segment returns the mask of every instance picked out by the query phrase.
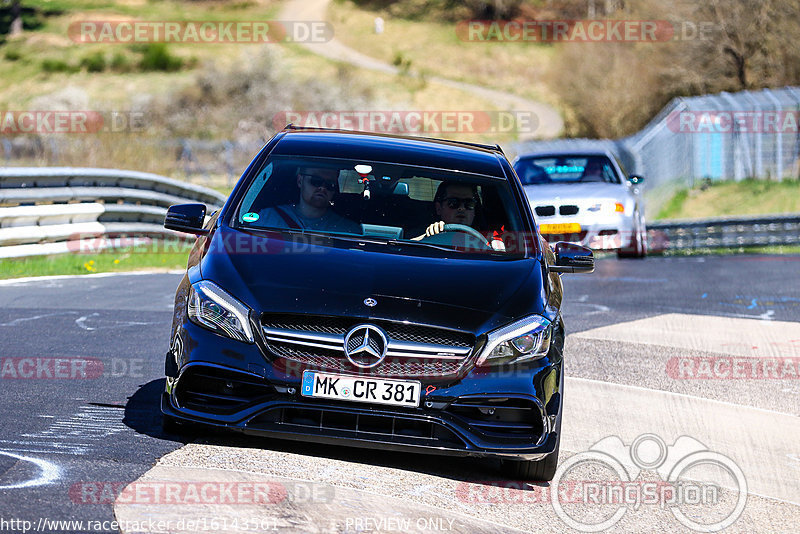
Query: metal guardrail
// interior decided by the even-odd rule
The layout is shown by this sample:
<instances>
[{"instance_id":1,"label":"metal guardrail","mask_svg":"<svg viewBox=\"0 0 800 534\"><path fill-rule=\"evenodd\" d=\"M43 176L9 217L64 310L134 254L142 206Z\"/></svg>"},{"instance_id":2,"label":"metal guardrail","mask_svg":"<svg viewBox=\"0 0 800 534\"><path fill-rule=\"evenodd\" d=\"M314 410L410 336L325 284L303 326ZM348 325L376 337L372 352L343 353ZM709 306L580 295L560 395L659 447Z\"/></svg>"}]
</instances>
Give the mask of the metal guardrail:
<instances>
[{"instance_id":1,"label":"metal guardrail","mask_svg":"<svg viewBox=\"0 0 800 534\"><path fill-rule=\"evenodd\" d=\"M212 210L217 209L225 202L225 196L210 189L147 173L106 169L68 168L0 168L0 223L0 258L87 251L86 240L92 242L88 248L93 251L115 246L115 241L108 236L130 236L121 243L129 245L151 237L175 237L185 239L185 235L163 229L163 221L168 205L186 202L203 202ZM654 252L674 250L781 245L800 245L800 214L648 222L649 248Z\"/></svg>"},{"instance_id":2,"label":"metal guardrail","mask_svg":"<svg viewBox=\"0 0 800 534\"><path fill-rule=\"evenodd\" d=\"M648 223L649 250L656 252L674 250L682 250L751 247L781 245L800 245L800 214L787 214L785 215L741 217L726 217L698 220L677 220L652 222Z\"/></svg>"},{"instance_id":3,"label":"metal guardrail","mask_svg":"<svg viewBox=\"0 0 800 534\"><path fill-rule=\"evenodd\" d=\"M225 196L213 190L153 174L109 169L79 168L0 168L0 216L0 258L5 258L87 251L87 240L92 251L122 244L128 246L139 243L151 237L176 237L186 239L184 235L162 228L167 206L178 203L197 202L206 204L210 210L218 209L225 201ZM132 236L120 241L119 236ZM108 239L112 235L118 239Z\"/></svg>"}]
</instances>

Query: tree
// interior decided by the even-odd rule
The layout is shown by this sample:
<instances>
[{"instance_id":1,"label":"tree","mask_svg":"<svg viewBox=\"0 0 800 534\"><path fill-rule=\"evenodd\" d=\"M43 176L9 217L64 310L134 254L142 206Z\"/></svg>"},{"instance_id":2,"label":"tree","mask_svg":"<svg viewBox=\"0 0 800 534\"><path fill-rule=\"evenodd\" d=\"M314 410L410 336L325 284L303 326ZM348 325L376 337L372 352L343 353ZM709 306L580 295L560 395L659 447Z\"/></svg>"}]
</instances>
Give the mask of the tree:
<instances>
[{"instance_id":1,"label":"tree","mask_svg":"<svg viewBox=\"0 0 800 534\"><path fill-rule=\"evenodd\" d=\"M21 34L23 29L22 16L22 11L21 4L20 0L11 0L11 12L12 20L9 33L9 36L13 37L17 36Z\"/></svg>"},{"instance_id":2,"label":"tree","mask_svg":"<svg viewBox=\"0 0 800 534\"><path fill-rule=\"evenodd\" d=\"M758 86L766 86L797 82L785 77L784 62L790 59L800 33L800 19L795 0L708 0L695 4L693 19L711 24L711 35L687 43L685 59L696 68L700 67L706 76L718 76L729 81L733 89L748 89Z\"/></svg>"}]
</instances>

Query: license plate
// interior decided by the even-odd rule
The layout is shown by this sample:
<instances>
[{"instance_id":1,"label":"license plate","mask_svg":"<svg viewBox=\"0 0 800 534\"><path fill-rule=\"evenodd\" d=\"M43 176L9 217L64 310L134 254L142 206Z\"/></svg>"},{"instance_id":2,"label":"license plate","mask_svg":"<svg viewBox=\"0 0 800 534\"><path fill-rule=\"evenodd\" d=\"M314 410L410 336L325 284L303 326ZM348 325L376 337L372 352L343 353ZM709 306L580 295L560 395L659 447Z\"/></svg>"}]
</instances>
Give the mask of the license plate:
<instances>
[{"instance_id":1,"label":"license plate","mask_svg":"<svg viewBox=\"0 0 800 534\"><path fill-rule=\"evenodd\" d=\"M579 233L581 232L581 228L580 224L576 223L563 223L559 224L540 224L540 233L545 234L566 234Z\"/></svg>"},{"instance_id":2,"label":"license plate","mask_svg":"<svg viewBox=\"0 0 800 534\"><path fill-rule=\"evenodd\" d=\"M308 397L332 399L410 407L419 407L421 386L420 381L391 380L375 378L337 375L304 370L301 394Z\"/></svg>"}]
</instances>

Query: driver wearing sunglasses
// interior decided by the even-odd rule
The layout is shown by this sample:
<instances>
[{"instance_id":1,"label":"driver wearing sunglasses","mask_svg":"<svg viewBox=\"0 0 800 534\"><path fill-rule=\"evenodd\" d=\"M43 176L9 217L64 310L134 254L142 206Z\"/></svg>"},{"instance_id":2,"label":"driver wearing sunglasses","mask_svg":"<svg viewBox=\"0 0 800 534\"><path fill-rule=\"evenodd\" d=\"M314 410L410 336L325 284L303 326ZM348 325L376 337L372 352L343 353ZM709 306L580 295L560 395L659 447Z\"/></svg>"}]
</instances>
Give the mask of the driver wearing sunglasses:
<instances>
[{"instance_id":1,"label":"driver wearing sunglasses","mask_svg":"<svg viewBox=\"0 0 800 534\"><path fill-rule=\"evenodd\" d=\"M471 227L475 219L476 209L478 202L477 190L474 186L449 182L441 182L434 197L434 208L436 216L440 219L427 227L425 234L413 239L418 240L443 232L445 224L459 224Z\"/></svg>"},{"instance_id":2,"label":"driver wearing sunglasses","mask_svg":"<svg viewBox=\"0 0 800 534\"><path fill-rule=\"evenodd\" d=\"M296 184L300 191L299 199L296 204L277 206L263 210L260 215L262 225L343 233L361 234L361 228L359 224L338 215L331 208L334 197L339 191L338 181L339 171L333 168L299 167L296 174Z\"/></svg>"}]
</instances>

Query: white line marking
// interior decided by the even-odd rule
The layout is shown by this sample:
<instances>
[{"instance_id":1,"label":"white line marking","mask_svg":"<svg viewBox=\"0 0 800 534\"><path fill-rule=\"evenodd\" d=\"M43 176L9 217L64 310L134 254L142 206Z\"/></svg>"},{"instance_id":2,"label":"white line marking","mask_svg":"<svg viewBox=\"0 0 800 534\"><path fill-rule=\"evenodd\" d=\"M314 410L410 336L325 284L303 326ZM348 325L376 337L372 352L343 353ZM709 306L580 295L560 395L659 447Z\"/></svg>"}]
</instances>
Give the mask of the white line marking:
<instances>
[{"instance_id":1,"label":"white line marking","mask_svg":"<svg viewBox=\"0 0 800 534\"><path fill-rule=\"evenodd\" d=\"M0 280L0 286L9 286L22 285L34 282L39 282L56 280L89 279L104 278L118 276L136 276L158 274L183 274L185 270L169 270L165 271L133 271L123 272L101 273L78 275L60 275L33 277L28 277Z\"/></svg>"},{"instance_id":2,"label":"white line marking","mask_svg":"<svg viewBox=\"0 0 800 534\"><path fill-rule=\"evenodd\" d=\"M20 318L15 319L10 322L6 323L0 323L0 326L15 326L23 322L32 321L40 319L54 316L67 315L73 315L78 312L58 312L56 313L52 313L30 317Z\"/></svg>"},{"instance_id":3,"label":"white line marking","mask_svg":"<svg viewBox=\"0 0 800 534\"><path fill-rule=\"evenodd\" d=\"M56 465L45 460L15 454L11 452L0 450L0 454L14 458L20 461L30 462L36 465L40 470L40 475L36 478L21 483L6 485L0 485L0 490L11 489L17 489L45 485L50 484L59 479L61 474L60 468Z\"/></svg>"},{"instance_id":4,"label":"white line marking","mask_svg":"<svg viewBox=\"0 0 800 534\"><path fill-rule=\"evenodd\" d=\"M158 324L154 322L121 321L117 321L109 319L100 319L96 321L99 323L113 323L104 325L100 324L96 326L87 326L85 322L101 316L96 312L82 317L75 320L76 325L85 331L93 331L101 329L107 329L122 328L134 326L144 326Z\"/></svg>"},{"instance_id":5,"label":"white line marking","mask_svg":"<svg viewBox=\"0 0 800 534\"><path fill-rule=\"evenodd\" d=\"M664 346L694 351L713 352L737 356L771 358L800 357L800 323L784 321L764 321L753 318L747 319L726 317L680 314L671 313L592 329L572 334L574 337Z\"/></svg>"}]
</instances>

